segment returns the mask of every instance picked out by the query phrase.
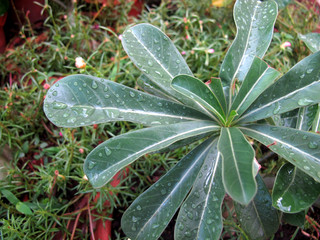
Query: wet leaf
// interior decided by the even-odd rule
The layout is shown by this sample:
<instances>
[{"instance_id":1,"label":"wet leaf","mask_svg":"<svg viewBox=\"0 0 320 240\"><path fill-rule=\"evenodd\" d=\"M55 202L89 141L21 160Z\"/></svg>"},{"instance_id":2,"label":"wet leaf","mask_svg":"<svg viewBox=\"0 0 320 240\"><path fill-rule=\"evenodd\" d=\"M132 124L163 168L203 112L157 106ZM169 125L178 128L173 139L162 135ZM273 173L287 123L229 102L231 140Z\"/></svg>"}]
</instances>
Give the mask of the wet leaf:
<instances>
[{"instance_id":1,"label":"wet leaf","mask_svg":"<svg viewBox=\"0 0 320 240\"><path fill-rule=\"evenodd\" d=\"M158 239L162 232L166 227L173 216L190 190L204 161L213 145L212 139L209 139L197 147L176 164L173 168L146 191L137 198L126 211L122 217L121 226L128 237L135 240L141 239L142 240L148 239L149 240Z\"/></svg>"},{"instance_id":2,"label":"wet leaf","mask_svg":"<svg viewBox=\"0 0 320 240\"><path fill-rule=\"evenodd\" d=\"M269 144L269 148L280 156L284 158L320 183L320 135L318 134L295 129L283 127L279 127L262 124L250 124L243 126L239 127L243 133L255 139L268 147Z\"/></svg>"},{"instance_id":3,"label":"wet leaf","mask_svg":"<svg viewBox=\"0 0 320 240\"><path fill-rule=\"evenodd\" d=\"M229 128L221 128L221 135L219 139L218 148L221 153L223 159L222 163L223 179L224 186L227 193L236 201L242 204L248 204L252 199L256 193L257 187L255 179L254 162L254 157L255 153L250 143L246 139L239 129L234 127Z\"/></svg>"},{"instance_id":4,"label":"wet leaf","mask_svg":"<svg viewBox=\"0 0 320 240\"><path fill-rule=\"evenodd\" d=\"M281 167L277 174L274 186L272 192L272 196L273 206L278 209L284 212L291 213L297 213L303 210L308 208L316 201L320 194L320 183L313 180L314 179L297 168L293 164L287 163Z\"/></svg>"},{"instance_id":5,"label":"wet leaf","mask_svg":"<svg viewBox=\"0 0 320 240\"><path fill-rule=\"evenodd\" d=\"M217 148L217 144L216 141L209 151L204 163L193 186L192 190L180 210L176 221L175 230L175 240L201 240L208 239L212 240L219 239L223 227L221 207L225 194L225 192L222 180L222 160Z\"/></svg>"},{"instance_id":6,"label":"wet leaf","mask_svg":"<svg viewBox=\"0 0 320 240\"><path fill-rule=\"evenodd\" d=\"M46 97L44 104L44 110L46 115L55 125L65 127L74 127L83 126L114 121L129 121L149 125L155 125L168 124L193 120L209 120L210 118L203 114L195 110L180 104L147 94L143 92L121 85L117 83L99 78L83 75L72 75L61 80L51 87Z\"/></svg>"},{"instance_id":7,"label":"wet leaf","mask_svg":"<svg viewBox=\"0 0 320 240\"><path fill-rule=\"evenodd\" d=\"M187 122L154 127L130 132L112 138L101 144L92 151L90 153L87 157L84 164L84 171L92 185L95 187L101 187L107 183L117 172L137 159L147 153L153 152L169 146L175 142L180 140L210 132L218 131L221 128L212 121L194 121L190 122Z\"/></svg>"},{"instance_id":8,"label":"wet leaf","mask_svg":"<svg viewBox=\"0 0 320 240\"><path fill-rule=\"evenodd\" d=\"M256 178L258 186L258 190L253 200L246 206L236 203L235 202L235 207L238 219L240 220L240 224L244 231L249 235L250 239L266 239L274 234L278 230L279 224L279 217L277 212L275 208L273 208L272 203L271 197L259 173Z\"/></svg>"}]
</instances>

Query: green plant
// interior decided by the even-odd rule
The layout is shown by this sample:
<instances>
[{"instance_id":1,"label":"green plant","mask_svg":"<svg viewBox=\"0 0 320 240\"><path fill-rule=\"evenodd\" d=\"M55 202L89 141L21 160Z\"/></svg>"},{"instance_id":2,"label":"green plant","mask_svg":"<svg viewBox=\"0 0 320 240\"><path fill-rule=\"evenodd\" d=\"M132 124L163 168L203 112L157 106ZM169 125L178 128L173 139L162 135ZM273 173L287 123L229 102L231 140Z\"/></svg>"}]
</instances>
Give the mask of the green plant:
<instances>
[{"instance_id":1,"label":"green plant","mask_svg":"<svg viewBox=\"0 0 320 240\"><path fill-rule=\"evenodd\" d=\"M92 185L97 188L102 187L120 170L145 154L158 151L168 151L204 139L201 143L176 164L170 171L136 199L123 215L122 228L131 239L157 239L180 207L175 227L175 239L218 239L222 230L221 205L227 192L234 200L238 219L247 237L255 239L264 239L275 233L279 225L279 213L298 213L310 207L319 195L320 167L320 136L314 132L318 131L320 91L320 52L316 52L299 62L283 76L261 59L269 46L277 13L277 5L274 1L238 0L233 8L237 29L237 35L222 64L219 78L213 78L206 84L195 78L182 57L168 37L158 29L148 24L139 24L128 29L123 33L122 44L129 57L143 73L138 82L149 94L100 78L83 75L74 75L62 79L49 89L44 105L44 110L48 118L57 126L68 127L84 126L111 121L128 121L142 124L150 127L130 132L112 138L99 145L88 155L84 164L84 170ZM271 197L258 171L259 167L255 160L255 152L250 139L256 140L289 162L279 170ZM295 129L290 124L296 117L292 111L300 111L299 116L308 116L298 121L308 127Z\"/></svg>"}]
</instances>

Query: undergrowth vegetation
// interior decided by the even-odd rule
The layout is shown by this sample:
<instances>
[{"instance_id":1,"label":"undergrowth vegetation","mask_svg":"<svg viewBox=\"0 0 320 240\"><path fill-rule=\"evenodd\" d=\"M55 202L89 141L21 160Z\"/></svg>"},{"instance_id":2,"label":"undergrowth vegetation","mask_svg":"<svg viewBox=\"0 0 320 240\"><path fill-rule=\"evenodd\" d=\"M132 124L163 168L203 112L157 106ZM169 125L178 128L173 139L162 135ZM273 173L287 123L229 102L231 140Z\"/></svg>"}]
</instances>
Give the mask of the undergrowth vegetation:
<instances>
[{"instance_id":1,"label":"undergrowth vegetation","mask_svg":"<svg viewBox=\"0 0 320 240\"><path fill-rule=\"evenodd\" d=\"M79 1L67 9L57 9L49 0L43 7L43 12L48 16L42 28L38 29L29 24L25 24L13 41L9 42L7 50L0 57L0 155L5 163L2 168L3 178L0 182L0 206L1 238L6 239L53 239L58 236L64 239L89 239L95 223L113 218L112 239L127 239L123 233L119 223L122 214L134 200L138 196L161 177L196 145L191 145L169 152L145 155L122 171L118 184L108 184L99 189L94 189L84 174L82 166L88 153L105 140L132 130L141 129L142 125L125 122L108 123L76 128L59 128L48 121L43 112L43 103L48 88L63 77L78 73L104 78L139 90L136 80L141 74L127 56L121 45L121 35L130 24L147 22L159 28L168 35L185 59L195 77L208 80L218 76L221 64L236 34L236 29L232 16L232 4L222 8L214 7L211 1L174 1L164 0L158 5L148 5L138 18L128 17L131 5L122 0L119 5L111 7ZM298 62L312 53L299 38L297 34L305 34L313 31L318 27L320 18L315 9L315 5L308 5L297 0L279 10L272 42L263 60L282 73L286 72ZM316 237L319 232L319 211L316 206L308 212L303 222L298 222L296 227L280 228L273 238ZM235 218L235 211L230 198L226 197L222 208L224 228L221 239L246 239L247 235ZM256 157L262 168L260 172L271 179L285 162L260 144L255 144ZM173 239L173 223L169 226L160 239ZM79 56L83 58L86 66L80 69L75 66L75 59Z\"/></svg>"}]
</instances>

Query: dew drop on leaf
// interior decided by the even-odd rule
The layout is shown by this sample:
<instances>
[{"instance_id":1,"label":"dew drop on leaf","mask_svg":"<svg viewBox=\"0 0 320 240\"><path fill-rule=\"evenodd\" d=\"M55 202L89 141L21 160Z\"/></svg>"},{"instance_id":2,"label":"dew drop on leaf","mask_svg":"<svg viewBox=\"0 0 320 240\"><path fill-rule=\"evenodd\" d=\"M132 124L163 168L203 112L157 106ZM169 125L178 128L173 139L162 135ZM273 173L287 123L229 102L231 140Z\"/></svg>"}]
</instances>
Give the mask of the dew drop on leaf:
<instances>
[{"instance_id":1,"label":"dew drop on leaf","mask_svg":"<svg viewBox=\"0 0 320 240\"><path fill-rule=\"evenodd\" d=\"M314 102L310 99L304 98L299 100L298 101L298 105L303 106L309 105L310 104Z\"/></svg>"},{"instance_id":2,"label":"dew drop on leaf","mask_svg":"<svg viewBox=\"0 0 320 240\"><path fill-rule=\"evenodd\" d=\"M57 101L53 102L53 106L51 106L55 109L63 109L67 108L67 105L66 104L61 102L55 102Z\"/></svg>"},{"instance_id":3,"label":"dew drop on leaf","mask_svg":"<svg viewBox=\"0 0 320 240\"><path fill-rule=\"evenodd\" d=\"M110 156L112 152L106 145L105 150L105 152L107 156Z\"/></svg>"},{"instance_id":4,"label":"dew drop on leaf","mask_svg":"<svg viewBox=\"0 0 320 240\"><path fill-rule=\"evenodd\" d=\"M155 229L159 227L159 224L153 224L152 227L152 229Z\"/></svg>"},{"instance_id":5,"label":"dew drop on leaf","mask_svg":"<svg viewBox=\"0 0 320 240\"><path fill-rule=\"evenodd\" d=\"M161 192L162 195L165 195L166 193L166 189L162 189Z\"/></svg>"},{"instance_id":6,"label":"dew drop on leaf","mask_svg":"<svg viewBox=\"0 0 320 240\"><path fill-rule=\"evenodd\" d=\"M98 163L91 161L89 161L88 165L88 169L90 169L90 170L94 168L94 166Z\"/></svg>"},{"instance_id":7,"label":"dew drop on leaf","mask_svg":"<svg viewBox=\"0 0 320 240\"><path fill-rule=\"evenodd\" d=\"M308 171L310 170L310 167L306 166L303 167L303 168Z\"/></svg>"},{"instance_id":8,"label":"dew drop on leaf","mask_svg":"<svg viewBox=\"0 0 320 240\"><path fill-rule=\"evenodd\" d=\"M93 89L97 89L98 86L96 82L94 81L93 81L91 86Z\"/></svg>"},{"instance_id":9,"label":"dew drop on leaf","mask_svg":"<svg viewBox=\"0 0 320 240\"><path fill-rule=\"evenodd\" d=\"M134 222L134 223L138 221L138 220L139 219L134 216L132 216L132 222Z\"/></svg>"},{"instance_id":10,"label":"dew drop on leaf","mask_svg":"<svg viewBox=\"0 0 320 240\"><path fill-rule=\"evenodd\" d=\"M309 74L314 70L312 69L308 69L306 72Z\"/></svg>"},{"instance_id":11,"label":"dew drop on leaf","mask_svg":"<svg viewBox=\"0 0 320 240\"><path fill-rule=\"evenodd\" d=\"M318 146L317 142L313 141L311 141L310 143L309 141L308 147L311 149L316 149Z\"/></svg>"},{"instance_id":12,"label":"dew drop on leaf","mask_svg":"<svg viewBox=\"0 0 320 240\"><path fill-rule=\"evenodd\" d=\"M58 94L57 91L55 91L51 94L54 96L58 96L56 95Z\"/></svg>"},{"instance_id":13,"label":"dew drop on leaf","mask_svg":"<svg viewBox=\"0 0 320 240\"><path fill-rule=\"evenodd\" d=\"M139 211L141 211L141 209L142 209L140 205L137 205L136 209Z\"/></svg>"},{"instance_id":14,"label":"dew drop on leaf","mask_svg":"<svg viewBox=\"0 0 320 240\"><path fill-rule=\"evenodd\" d=\"M135 97L135 93L131 91L130 90L130 95L131 97Z\"/></svg>"}]
</instances>

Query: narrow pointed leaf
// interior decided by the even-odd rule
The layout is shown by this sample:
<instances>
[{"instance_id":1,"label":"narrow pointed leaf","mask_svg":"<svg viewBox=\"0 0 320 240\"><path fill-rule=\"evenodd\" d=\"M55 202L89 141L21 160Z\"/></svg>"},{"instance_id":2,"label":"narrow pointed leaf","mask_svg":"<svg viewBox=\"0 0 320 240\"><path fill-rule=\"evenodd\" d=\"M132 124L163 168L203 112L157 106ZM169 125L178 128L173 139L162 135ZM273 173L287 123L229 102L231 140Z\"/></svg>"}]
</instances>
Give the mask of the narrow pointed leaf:
<instances>
[{"instance_id":1,"label":"narrow pointed leaf","mask_svg":"<svg viewBox=\"0 0 320 240\"><path fill-rule=\"evenodd\" d=\"M116 83L111 81L84 75L73 75L63 79L51 87L47 94L44 104L44 111L51 122L58 126L67 127L72 127L83 126L112 121L128 121L150 125L168 124L193 120L205 120L210 118L203 114L195 110L174 102L168 101Z\"/></svg>"},{"instance_id":2,"label":"narrow pointed leaf","mask_svg":"<svg viewBox=\"0 0 320 240\"><path fill-rule=\"evenodd\" d=\"M217 148L217 140L210 149L203 165L194 184L191 192L186 200L183 204L180 210L176 221L175 230L175 240L201 240L208 239L212 240L219 239L223 227L221 207L225 194L225 192L222 180L222 160Z\"/></svg>"},{"instance_id":3,"label":"narrow pointed leaf","mask_svg":"<svg viewBox=\"0 0 320 240\"><path fill-rule=\"evenodd\" d=\"M212 91L217 98L223 109L226 114L227 111L227 106L226 99L223 88L222 83L220 78L211 78L210 83L209 82L208 86Z\"/></svg>"},{"instance_id":4,"label":"narrow pointed leaf","mask_svg":"<svg viewBox=\"0 0 320 240\"><path fill-rule=\"evenodd\" d=\"M253 61L255 56L262 58L269 46L272 38L274 24L277 16L277 4L273 1L245 0L238 0L234 7L234 18L237 28L237 32L236 37L227 53L222 65L220 75L221 80L227 85L233 82L236 78L243 81Z\"/></svg>"},{"instance_id":5,"label":"narrow pointed leaf","mask_svg":"<svg viewBox=\"0 0 320 240\"><path fill-rule=\"evenodd\" d=\"M171 80L176 76L182 74L193 75L186 63L184 59L169 38L159 29L149 24L143 23L134 26L128 29L123 33L122 44L125 51L133 62L146 76L168 94L176 98L180 101L187 104L194 104L192 101L182 95L175 92L171 87Z\"/></svg>"},{"instance_id":6,"label":"narrow pointed leaf","mask_svg":"<svg viewBox=\"0 0 320 240\"><path fill-rule=\"evenodd\" d=\"M137 82L138 86L146 92L153 95L166 99L172 101L177 101L177 100L168 94L167 94L158 86L149 79L146 75L142 74L138 79Z\"/></svg>"},{"instance_id":7,"label":"narrow pointed leaf","mask_svg":"<svg viewBox=\"0 0 320 240\"><path fill-rule=\"evenodd\" d=\"M308 131L311 130L313 123L316 117L318 108L318 104L299 108L297 119L296 128L300 130Z\"/></svg>"},{"instance_id":8,"label":"narrow pointed leaf","mask_svg":"<svg viewBox=\"0 0 320 240\"><path fill-rule=\"evenodd\" d=\"M281 167L277 174L274 186L272 192L272 196L273 206L278 209L284 212L291 213L297 213L301 211L310 207L316 200L320 194L320 183L313 180L314 179L297 168L293 164L287 163Z\"/></svg>"},{"instance_id":9,"label":"narrow pointed leaf","mask_svg":"<svg viewBox=\"0 0 320 240\"><path fill-rule=\"evenodd\" d=\"M142 239L143 240L148 239L149 240L158 239L162 232L166 227L173 216L190 190L205 159L212 145L212 139L209 139L197 147L181 160L165 175L146 191L137 198L131 205L124 214L121 221L122 228L128 237L134 240Z\"/></svg>"},{"instance_id":10,"label":"narrow pointed leaf","mask_svg":"<svg viewBox=\"0 0 320 240\"><path fill-rule=\"evenodd\" d=\"M244 136L238 128L233 127L231 128L221 128L221 135L219 139L218 148L223 158L223 162L222 166L223 172L223 181L225 189L230 196L236 201L242 204L248 204L252 199L256 193L257 187L255 179L254 166L254 157L255 153L251 145Z\"/></svg>"},{"instance_id":11,"label":"narrow pointed leaf","mask_svg":"<svg viewBox=\"0 0 320 240\"><path fill-rule=\"evenodd\" d=\"M210 121L194 121L192 122L187 122L154 127L130 132L112 138L101 144L92 151L90 153L87 157L84 164L84 171L91 183L95 187L101 187L105 184L121 169L145 154L165 148L177 141L198 135L219 130L219 126Z\"/></svg>"},{"instance_id":12,"label":"narrow pointed leaf","mask_svg":"<svg viewBox=\"0 0 320 240\"><path fill-rule=\"evenodd\" d=\"M317 108L318 108L312 124L312 130L313 132L317 132L317 134L320 130L320 104L318 104Z\"/></svg>"},{"instance_id":13,"label":"narrow pointed leaf","mask_svg":"<svg viewBox=\"0 0 320 240\"><path fill-rule=\"evenodd\" d=\"M274 69L268 66L268 64L259 58L255 57L253 62L247 74L235 99L232 104L231 109L236 111L240 115L246 110L263 91L273 83L276 78L281 74Z\"/></svg>"},{"instance_id":14,"label":"narrow pointed leaf","mask_svg":"<svg viewBox=\"0 0 320 240\"><path fill-rule=\"evenodd\" d=\"M307 57L298 63L270 87L261 94L240 118L242 122L254 121L267 118L276 114L280 114L298 108L320 102L320 51Z\"/></svg>"},{"instance_id":15,"label":"narrow pointed leaf","mask_svg":"<svg viewBox=\"0 0 320 240\"><path fill-rule=\"evenodd\" d=\"M309 33L304 35L300 34L298 35L299 39L303 41L307 46L310 50L311 51L314 53L318 51L320 51L320 33Z\"/></svg>"},{"instance_id":16,"label":"narrow pointed leaf","mask_svg":"<svg viewBox=\"0 0 320 240\"><path fill-rule=\"evenodd\" d=\"M225 114L222 107L217 98L211 90L211 89L206 86L203 82L191 76L185 75L180 75L175 77L172 81L172 85L173 89L191 99L201 105L208 110L216 115L220 121L225 122Z\"/></svg>"},{"instance_id":17,"label":"narrow pointed leaf","mask_svg":"<svg viewBox=\"0 0 320 240\"><path fill-rule=\"evenodd\" d=\"M252 124L239 127L245 134L253 138L267 146L273 144L269 147L271 150L287 160L304 172L315 179L316 181L320 182L320 135L318 134L285 127L279 127L261 124Z\"/></svg>"},{"instance_id":18,"label":"narrow pointed leaf","mask_svg":"<svg viewBox=\"0 0 320 240\"><path fill-rule=\"evenodd\" d=\"M279 224L279 217L276 209L272 205L272 200L267 188L264 183L259 173L256 178L258 186L258 190L253 200L246 206L236 203L235 204L235 209L237 214L237 218L240 219L240 224L241 226L251 239L256 239L254 240L262 239L266 239L274 234L278 230Z\"/></svg>"}]
</instances>

